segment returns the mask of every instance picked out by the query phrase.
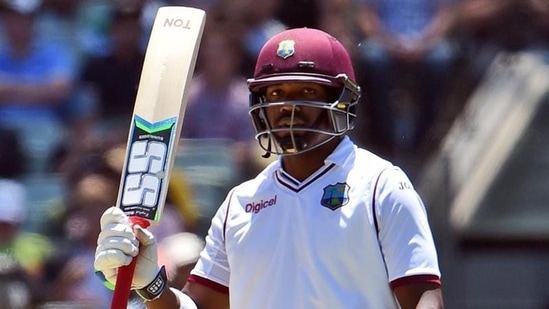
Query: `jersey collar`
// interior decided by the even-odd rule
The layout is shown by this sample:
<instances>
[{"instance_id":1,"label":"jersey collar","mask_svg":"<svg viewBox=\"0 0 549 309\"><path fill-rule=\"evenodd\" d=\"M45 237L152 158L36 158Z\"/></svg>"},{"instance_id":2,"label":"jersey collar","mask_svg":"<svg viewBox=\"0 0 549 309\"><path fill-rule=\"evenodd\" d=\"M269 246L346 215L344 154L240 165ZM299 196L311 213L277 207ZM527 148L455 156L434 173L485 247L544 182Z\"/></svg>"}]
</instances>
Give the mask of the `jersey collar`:
<instances>
[{"instance_id":1,"label":"jersey collar","mask_svg":"<svg viewBox=\"0 0 549 309\"><path fill-rule=\"evenodd\" d=\"M332 153L327 157L325 161L325 165L335 164L339 166L343 166L353 152L356 147L349 137L350 136L345 136Z\"/></svg>"},{"instance_id":2,"label":"jersey collar","mask_svg":"<svg viewBox=\"0 0 549 309\"><path fill-rule=\"evenodd\" d=\"M350 156L356 146L353 143L348 136L345 136L335 149L333 153L326 158L324 166L319 169L308 178L302 182L297 180L287 173L281 168L281 164L279 159L275 173L275 178L279 183L293 191L299 192L331 170L334 166L343 166Z\"/></svg>"}]
</instances>

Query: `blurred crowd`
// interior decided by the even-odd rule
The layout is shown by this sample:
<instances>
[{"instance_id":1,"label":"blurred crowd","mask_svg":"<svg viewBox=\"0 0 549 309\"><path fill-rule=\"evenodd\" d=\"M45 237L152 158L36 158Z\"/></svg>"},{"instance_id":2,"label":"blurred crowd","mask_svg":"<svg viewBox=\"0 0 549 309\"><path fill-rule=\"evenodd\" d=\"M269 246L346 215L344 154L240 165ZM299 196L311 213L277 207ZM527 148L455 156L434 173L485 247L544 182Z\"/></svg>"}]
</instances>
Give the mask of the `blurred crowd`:
<instances>
[{"instance_id":1,"label":"blurred crowd","mask_svg":"<svg viewBox=\"0 0 549 309\"><path fill-rule=\"evenodd\" d=\"M346 45L352 56L363 93L357 126L351 134L357 143L400 164L413 178L436 147L497 54L523 52L535 53L549 62L549 0L172 0L0 0L0 300L1 308L108 308L111 294L94 273L93 258L100 216L106 208L116 203L128 129L148 37L157 8L166 5L193 6L207 10L207 23L193 80L182 135L189 147L182 147L181 159L171 179L167 204L160 224L151 226L160 244L162 261L170 268L169 277L176 287L182 285L201 248L211 216L229 188L244 179L251 177L268 162L261 159L248 113L248 92L245 79L251 76L256 55L269 37L284 29L294 27L316 27L331 33ZM215 158L227 157L230 165L219 166Z\"/></svg>"}]
</instances>

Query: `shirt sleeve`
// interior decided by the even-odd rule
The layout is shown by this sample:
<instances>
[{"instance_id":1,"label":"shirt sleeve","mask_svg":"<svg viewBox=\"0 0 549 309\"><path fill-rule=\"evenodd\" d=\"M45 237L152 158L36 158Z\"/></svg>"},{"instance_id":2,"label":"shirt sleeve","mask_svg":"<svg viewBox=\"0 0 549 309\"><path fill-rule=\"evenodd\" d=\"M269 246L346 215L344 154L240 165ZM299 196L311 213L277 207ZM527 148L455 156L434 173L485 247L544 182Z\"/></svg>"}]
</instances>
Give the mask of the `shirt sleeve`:
<instances>
[{"instance_id":1,"label":"shirt sleeve","mask_svg":"<svg viewBox=\"0 0 549 309\"><path fill-rule=\"evenodd\" d=\"M399 167L393 167L383 171L378 184L376 202L376 214L379 224L379 239L386 264L390 282L400 278L422 275L432 275L440 278L440 274L436 249L429 224L427 214L423 202L406 175Z\"/></svg>"},{"instance_id":2,"label":"shirt sleeve","mask_svg":"<svg viewBox=\"0 0 549 309\"><path fill-rule=\"evenodd\" d=\"M225 228L225 224L231 193L229 196L222 204L217 211L212 220L211 225L206 238L205 246L196 265L191 272L191 276L197 276L217 284L228 287L229 286L230 272L225 244L225 237L224 232Z\"/></svg>"}]
</instances>

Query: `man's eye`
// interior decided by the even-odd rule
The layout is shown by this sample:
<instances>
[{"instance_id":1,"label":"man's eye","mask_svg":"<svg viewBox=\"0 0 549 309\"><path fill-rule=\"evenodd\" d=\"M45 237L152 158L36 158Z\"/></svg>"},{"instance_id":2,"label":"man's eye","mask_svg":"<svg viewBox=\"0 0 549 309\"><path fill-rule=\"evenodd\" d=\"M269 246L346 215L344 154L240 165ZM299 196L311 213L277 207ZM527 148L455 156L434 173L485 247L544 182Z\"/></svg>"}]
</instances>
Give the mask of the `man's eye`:
<instances>
[{"instance_id":1,"label":"man's eye","mask_svg":"<svg viewBox=\"0 0 549 309\"><path fill-rule=\"evenodd\" d=\"M316 92L315 89L311 88L304 88L303 91L304 94L314 94Z\"/></svg>"},{"instance_id":2,"label":"man's eye","mask_svg":"<svg viewBox=\"0 0 549 309\"><path fill-rule=\"evenodd\" d=\"M280 95L280 92L277 88L276 90L272 90L269 94L269 96L274 97L276 97Z\"/></svg>"}]
</instances>

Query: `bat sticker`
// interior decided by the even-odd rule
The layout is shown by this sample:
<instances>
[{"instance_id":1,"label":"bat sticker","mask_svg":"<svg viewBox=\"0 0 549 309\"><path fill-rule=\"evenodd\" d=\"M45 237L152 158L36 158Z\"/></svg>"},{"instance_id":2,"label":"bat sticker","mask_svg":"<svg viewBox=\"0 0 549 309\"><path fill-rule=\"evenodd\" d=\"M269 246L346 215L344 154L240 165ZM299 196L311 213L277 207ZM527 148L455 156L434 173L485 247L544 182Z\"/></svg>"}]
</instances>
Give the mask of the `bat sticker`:
<instances>
[{"instance_id":1,"label":"bat sticker","mask_svg":"<svg viewBox=\"0 0 549 309\"><path fill-rule=\"evenodd\" d=\"M123 190L120 207L124 212L130 216L136 216L152 220L158 221L160 213L158 208L161 197L161 188L169 183L166 177L166 171L168 167L169 149L175 137L175 127L177 118L175 117L152 124L136 115L134 120L132 133L130 137L132 142L129 146L129 154L126 162L127 166L124 177Z\"/></svg>"}]
</instances>

